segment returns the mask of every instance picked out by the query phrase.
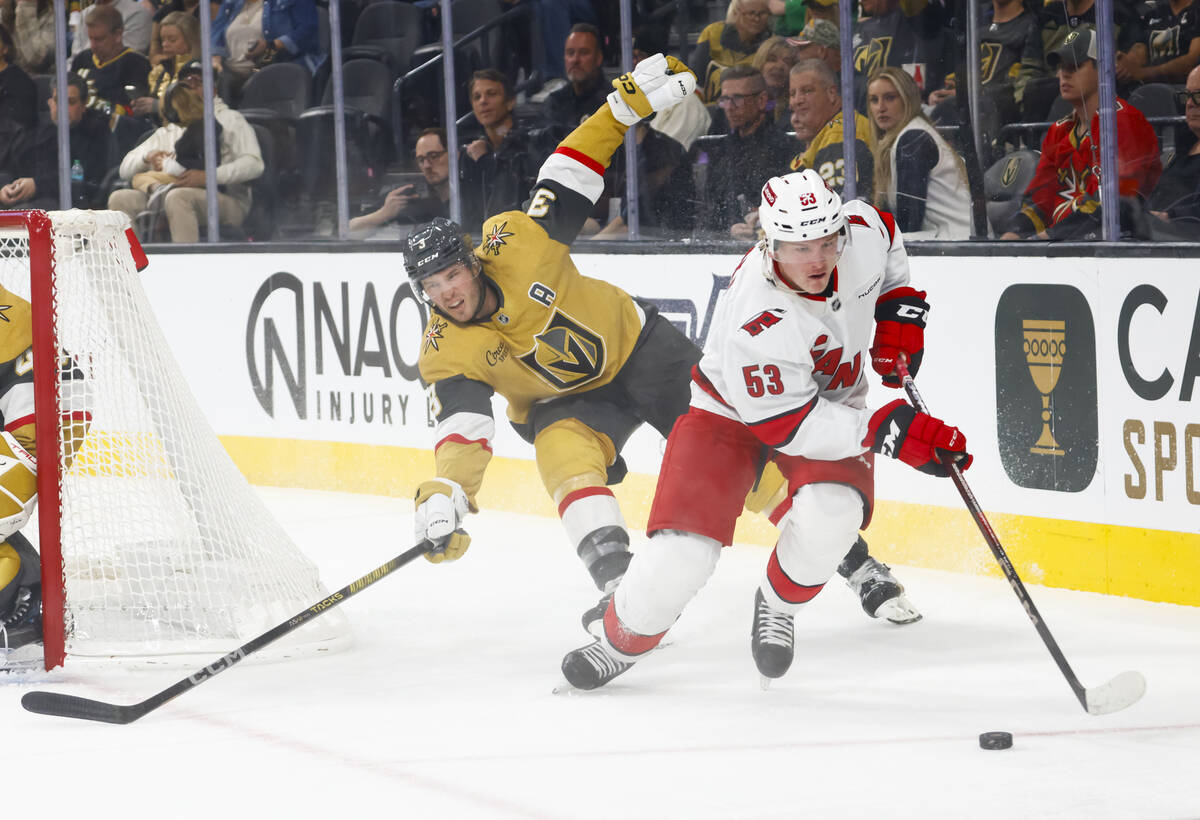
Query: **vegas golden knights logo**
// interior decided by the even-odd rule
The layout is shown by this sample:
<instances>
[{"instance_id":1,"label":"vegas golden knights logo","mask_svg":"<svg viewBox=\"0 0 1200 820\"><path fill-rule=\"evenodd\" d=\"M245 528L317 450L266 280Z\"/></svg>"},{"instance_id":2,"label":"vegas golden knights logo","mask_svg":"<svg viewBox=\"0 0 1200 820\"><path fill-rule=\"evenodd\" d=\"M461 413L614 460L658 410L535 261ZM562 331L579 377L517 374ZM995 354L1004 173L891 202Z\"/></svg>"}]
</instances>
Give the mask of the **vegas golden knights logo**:
<instances>
[{"instance_id":1,"label":"vegas golden knights logo","mask_svg":"<svg viewBox=\"0 0 1200 820\"><path fill-rule=\"evenodd\" d=\"M1012 185L1016 178L1020 167L1020 160L1016 157L1010 157L1002 170L1001 185L1006 188Z\"/></svg>"},{"instance_id":2,"label":"vegas golden knights logo","mask_svg":"<svg viewBox=\"0 0 1200 820\"><path fill-rule=\"evenodd\" d=\"M604 341L601 336L564 313L556 309L546 326L535 338L535 345L530 351L516 358L536 373L554 389L565 392L585 384L597 378L603 372L606 355Z\"/></svg>"},{"instance_id":3,"label":"vegas golden knights logo","mask_svg":"<svg viewBox=\"0 0 1200 820\"><path fill-rule=\"evenodd\" d=\"M1043 423L1041 433L1037 441L1030 449L1031 453L1046 455L1065 455L1053 436L1052 425L1053 417L1050 408L1051 396L1057 384L1066 353L1066 322L1055 320L1035 320L1025 319L1023 323L1023 350L1033 382L1041 395L1041 418Z\"/></svg>"},{"instance_id":4,"label":"vegas golden knights logo","mask_svg":"<svg viewBox=\"0 0 1200 820\"><path fill-rule=\"evenodd\" d=\"M995 322L997 441L1002 464L1013 483L1024 488L1076 493L1091 485L1098 465L1098 422L1095 327L1086 297L1076 288L1064 285L1017 284L1007 287L997 304Z\"/></svg>"},{"instance_id":5,"label":"vegas golden knights logo","mask_svg":"<svg viewBox=\"0 0 1200 820\"><path fill-rule=\"evenodd\" d=\"M881 66L889 65L888 59L893 41L893 37L881 37L873 39L865 45L859 47L856 51L854 57L854 66L856 73L861 73L865 76Z\"/></svg>"}]
</instances>

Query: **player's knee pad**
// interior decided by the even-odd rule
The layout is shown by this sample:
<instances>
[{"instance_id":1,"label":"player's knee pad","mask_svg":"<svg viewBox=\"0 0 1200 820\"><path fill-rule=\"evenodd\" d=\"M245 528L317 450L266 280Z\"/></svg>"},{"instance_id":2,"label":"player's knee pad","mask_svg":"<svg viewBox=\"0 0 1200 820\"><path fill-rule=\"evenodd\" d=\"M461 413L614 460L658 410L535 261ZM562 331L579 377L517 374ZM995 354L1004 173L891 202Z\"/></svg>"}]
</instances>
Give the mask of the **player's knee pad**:
<instances>
[{"instance_id":1,"label":"player's knee pad","mask_svg":"<svg viewBox=\"0 0 1200 820\"><path fill-rule=\"evenodd\" d=\"M833 573L857 539L864 512L862 497L858 491L844 484L830 483L818 483L801 486L793 496L791 512L781 532L775 551L781 568L793 582L805 585L823 584Z\"/></svg>"},{"instance_id":2,"label":"player's knee pad","mask_svg":"<svg viewBox=\"0 0 1200 820\"><path fill-rule=\"evenodd\" d=\"M721 544L715 539L684 532L666 530L657 532L645 545L639 547L615 595L615 611L624 626L642 635L654 635L669 629L686 605L711 576L720 555Z\"/></svg>"},{"instance_id":3,"label":"player's knee pad","mask_svg":"<svg viewBox=\"0 0 1200 820\"><path fill-rule=\"evenodd\" d=\"M566 496L581 489L594 486L606 487L607 466L615 461L616 453L613 443L606 435L593 430L577 419L565 419L551 424L540 432L535 439L535 456L540 476L547 491L557 504L561 504Z\"/></svg>"}]
</instances>

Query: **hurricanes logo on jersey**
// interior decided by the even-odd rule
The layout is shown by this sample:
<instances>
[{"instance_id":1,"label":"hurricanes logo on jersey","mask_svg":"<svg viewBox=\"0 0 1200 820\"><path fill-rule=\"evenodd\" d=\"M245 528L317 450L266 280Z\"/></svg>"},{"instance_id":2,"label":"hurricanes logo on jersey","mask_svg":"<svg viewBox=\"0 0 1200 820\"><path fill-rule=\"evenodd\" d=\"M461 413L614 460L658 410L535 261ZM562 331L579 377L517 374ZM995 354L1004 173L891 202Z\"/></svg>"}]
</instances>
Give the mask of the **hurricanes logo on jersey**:
<instances>
[{"instance_id":1,"label":"hurricanes logo on jersey","mask_svg":"<svg viewBox=\"0 0 1200 820\"><path fill-rule=\"evenodd\" d=\"M430 348L436 351L440 349L438 345L438 341L444 338L443 330L448 326L448 322L434 316L431 321L424 335L423 352L426 352Z\"/></svg>"},{"instance_id":2,"label":"hurricanes logo on jersey","mask_svg":"<svg viewBox=\"0 0 1200 820\"><path fill-rule=\"evenodd\" d=\"M493 225L490 229L488 234L484 237L483 246L484 252L499 256L500 248L508 243L504 241L507 237L511 237L515 233L506 231L507 221Z\"/></svg>"},{"instance_id":3,"label":"hurricanes logo on jersey","mask_svg":"<svg viewBox=\"0 0 1200 820\"><path fill-rule=\"evenodd\" d=\"M543 330L535 336L535 345L530 351L517 357L518 361L528 367L555 389L561 391L571 390L597 378L603 371L606 355L603 337L559 310L555 310L551 318Z\"/></svg>"}]
</instances>

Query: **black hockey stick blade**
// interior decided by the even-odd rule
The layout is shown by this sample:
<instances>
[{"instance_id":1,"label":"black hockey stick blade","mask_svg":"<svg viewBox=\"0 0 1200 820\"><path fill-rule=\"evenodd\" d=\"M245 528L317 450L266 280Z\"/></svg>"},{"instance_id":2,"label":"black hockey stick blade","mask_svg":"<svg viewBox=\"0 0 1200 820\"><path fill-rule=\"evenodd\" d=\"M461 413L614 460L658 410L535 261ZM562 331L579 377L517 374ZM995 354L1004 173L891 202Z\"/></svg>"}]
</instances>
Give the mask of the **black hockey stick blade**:
<instances>
[{"instance_id":1,"label":"black hockey stick blade","mask_svg":"<svg viewBox=\"0 0 1200 820\"><path fill-rule=\"evenodd\" d=\"M1126 708L1139 700L1146 690L1146 680L1137 671L1125 671L1101 686L1090 688L1084 687L1074 672L1030 596L986 516L957 463L953 462L947 465L948 473L1010 585L1063 675L1083 708L1091 715L1109 714ZM905 389L914 406L923 413L929 413L902 356L898 361L896 368Z\"/></svg>"},{"instance_id":2,"label":"black hockey stick blade","mask_svg":"<svg viewBox=\"0 0 1200 820\"><path fill-rule=\"evenodd\" d=\"M133 722L226 669L337 605L431 549L434 545L426 538L410 549L278 625L144 701L129 705L115 704L61 693L38 691L26 693L21 700L22 706L29 712L124 725Z\"/></svg>"}]
</instances>

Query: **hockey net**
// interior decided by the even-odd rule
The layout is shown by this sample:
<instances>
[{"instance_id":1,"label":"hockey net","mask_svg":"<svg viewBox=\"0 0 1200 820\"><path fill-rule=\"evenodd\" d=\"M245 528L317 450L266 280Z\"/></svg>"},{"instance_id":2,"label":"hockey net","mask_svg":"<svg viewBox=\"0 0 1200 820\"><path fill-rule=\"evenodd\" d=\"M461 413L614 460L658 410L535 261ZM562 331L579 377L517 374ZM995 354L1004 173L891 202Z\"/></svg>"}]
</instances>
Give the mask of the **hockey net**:
<instances>
[{"instance_id":1,"label":"hockey net","mask_svg":"<svg viewBox=\"0 0 1200 820\"><path fill-rule=\"evenodd\" d=\"M0 285L32 303L39 502L37 525L42 561L46 669L62 663L65 656L156 658L226 653L325 596L316 568L291 541L229 458L192 395L142 290L126 235L129 220L118 212L42 212L0 214ZM286 646L274 647L276 656L339 647L348 639L348 627L339 612L331 612L291 634Z\"/></svg>"}]
</instances>

